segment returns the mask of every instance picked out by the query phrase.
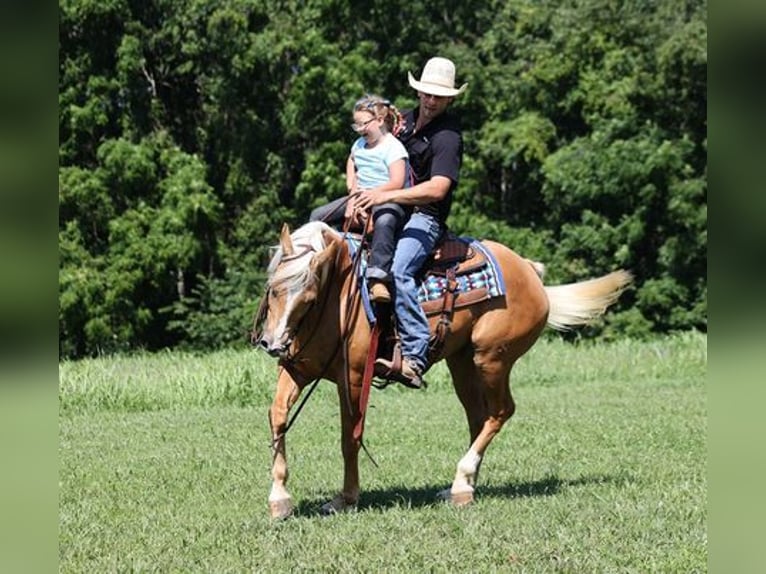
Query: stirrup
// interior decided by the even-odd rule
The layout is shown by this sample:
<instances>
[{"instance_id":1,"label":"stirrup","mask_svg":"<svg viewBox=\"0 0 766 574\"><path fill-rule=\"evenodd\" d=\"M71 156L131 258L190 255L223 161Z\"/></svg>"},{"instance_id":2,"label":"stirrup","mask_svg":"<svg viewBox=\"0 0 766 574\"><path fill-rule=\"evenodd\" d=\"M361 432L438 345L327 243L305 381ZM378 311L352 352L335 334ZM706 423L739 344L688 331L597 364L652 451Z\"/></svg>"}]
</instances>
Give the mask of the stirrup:
<instances>
[{"instance_id":1,"label":"stirrup","mask_svg":"<svg viewBox=\"0 0 766 574\"><path fill-rule=\"evenodd\" d=\"M415 377L407 377L402 371L402 364L401 355L395 355L392 361L383 358L380 358L375 361L375 375L383 379L388 382L381 388L385 388L392 381L398 382L409 388L416 389L426 388L427 384L419 373L415 370Z\"/></svg>"}]
</instances>

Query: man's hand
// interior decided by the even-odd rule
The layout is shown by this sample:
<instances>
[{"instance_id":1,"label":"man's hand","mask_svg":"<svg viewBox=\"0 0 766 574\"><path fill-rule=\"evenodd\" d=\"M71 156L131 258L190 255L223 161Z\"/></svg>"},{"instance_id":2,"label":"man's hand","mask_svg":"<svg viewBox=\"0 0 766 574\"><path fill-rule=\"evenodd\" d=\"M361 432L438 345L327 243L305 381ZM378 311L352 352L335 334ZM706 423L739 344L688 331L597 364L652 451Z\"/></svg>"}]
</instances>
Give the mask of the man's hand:
<instances>
[{"instance_id":1,"label":"man's hand","mask_svg":"<svg viewBox=\"0 0 766 574\"><path fill-rule=\"evenodd\" d=\"M384 192L372 190L367 190L360 193L355 200L355 207L362 210L368 210L377 205L380 205L387 202L387 194L391 192Z\"/></svg>"},{"instance_id":2,"label":"man's hand","mask_svg":"<svg viewBox=\"0 0 766 574\"><path fill-rule=\"evenodd\" d=\"M349 197L344 215L349 222L351 227L364 227L365 222L368 214L362 209L358 208L358 203L359 195L355 193Z\"/></svg>"},{"instance_id":3,"label":"man's hand","mask_svg":"<svg viewBox=\"0 0 766 574\"><path fill-rule=\"evenodd\" d=\"M351 219L356 211L356 204L355 206L356 196L354 195L350 195L346 203L344 215L345 219Z\"/></svg>"},{"instance_id":4,"label":"man's hand","mask_svg":"<svg viewBox=\"0 0 766 574\"><path fill-rule=\"evenodd\" d=\"M364 228L369 214L362 210L355 210L351 218L351 227L357 227Z\"/></svg>"}]
</instances>

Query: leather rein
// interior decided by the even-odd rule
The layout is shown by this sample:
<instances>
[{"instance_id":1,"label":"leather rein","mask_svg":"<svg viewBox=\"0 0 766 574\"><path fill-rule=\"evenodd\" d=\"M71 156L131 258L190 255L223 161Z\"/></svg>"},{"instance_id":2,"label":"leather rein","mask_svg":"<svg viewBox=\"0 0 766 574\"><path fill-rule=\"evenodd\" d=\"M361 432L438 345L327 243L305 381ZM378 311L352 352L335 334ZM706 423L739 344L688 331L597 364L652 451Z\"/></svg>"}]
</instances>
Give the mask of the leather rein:
<instances>
[{"instance_id":1,"label":"leather rein","mask_svg":"<svg viewBox=\"0 0 766 574\"><path fill-rule=\"evenodd\" d=\"M345 337L340 337L333 352L322 368L319 375L307 385L306 379L296 368L299 355L311 343L319 329L320 321L315 322L315 327L299 349L293 352L290 351L297 341L295 337L300 331L306 318L317 304L315 300L299 321L295 329L293 339L287 349L287 355L278 362L280 368L288 370L293 379L304 383L302 388L309 386L308 392L304 394L297 408L293 412L287 424L281 434L272 439L272 448L280 439L284 437L295 421L319 382L325 374L336 357L341 344ZM253 329L251 333L251 344L255 345L261 338L261 328L268 312L268 306L266 305L271 287L267 287L265 291L254 319ZM324 289L319 316L323 314L329 298L329 289ZM299 258L313 250L309 247L298 253L286 257L281 261L287 261ZM337 264L338 253L333 265ZM269 410L269 419L271 414Z\"/></svg>"},{"instance_id":2,"label":"leather rein","mask_svg":"<svg viewBox=\"0 0 766 574\"><path fill-rule=\"evenodd\" d=\"M287 434L318 384L334 361L342 344L344 352L344 393L348 409L352 412L350 392L350 370L348 358L348 345L349 333L353 311L353 297L360 295L360 290L352 284L346 296L346 314L343 330L332 353L324 364L319 374L307 386L306 379L296 368L301 353L307 348L318 332L321 321L316 321L314 330L296 351L289 352L297 341L293 340L289 346L287 356L279 360L279 366L289 372L292 377L304 383L303 388L309 386L308 392L304 394L298 406L293 412L284 430L276 437L272 438L272 448ZM360 441L364 450L373 463L377 466L361 439L372 374L372 368L374 363L379 329L377 323L373 327L371 342L364 374L362 395L360 399L360 419L354 429L354 434ZM267 300L271 286L265 291L254 319L253 329L251 333L251 344L257 344L261 337L260 329L268 312ZM359 246L352 260L351 277L353 283L359 275L357 272L360 265L363 245ZM303 316L294 330L295 334L299 333L307 316L317 303L313 302L311 307ZM320 318L328 302L330 289L325 288L321 303ZM283 261L297 259L312 250L308 247L299 253L285 257ZM337 251L334 263L336 269L341 251ZM365 233L372 219L370 216L365 227ZM344 225L344 243L348 232ZM362 243L367 234L362 233Z\"/></svg>"}]
</instances>

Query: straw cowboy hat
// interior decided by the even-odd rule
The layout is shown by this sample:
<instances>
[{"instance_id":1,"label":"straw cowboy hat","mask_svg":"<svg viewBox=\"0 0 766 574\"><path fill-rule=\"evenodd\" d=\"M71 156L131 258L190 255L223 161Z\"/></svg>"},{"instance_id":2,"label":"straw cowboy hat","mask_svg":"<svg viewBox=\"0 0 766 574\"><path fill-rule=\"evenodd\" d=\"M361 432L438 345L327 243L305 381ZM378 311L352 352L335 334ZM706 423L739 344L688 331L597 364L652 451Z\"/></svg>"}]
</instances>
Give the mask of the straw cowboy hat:
<instances>
[{"instance_id":1,"label":"straw cowboy hat","mask_svg":"<svg viewBox=\"0 0 766 574\"><path fill-rule=\"evenodd\" d=\"M430 95L451 97L459 95L464 91L468 84L464 83L459 89L455 89L455 65L451 60L440 57L435 57L428 60L423 70L420 81L415 80L412 74L408 71L408 78L410 86L419 91Z\"/></svg>"}]
</instances>

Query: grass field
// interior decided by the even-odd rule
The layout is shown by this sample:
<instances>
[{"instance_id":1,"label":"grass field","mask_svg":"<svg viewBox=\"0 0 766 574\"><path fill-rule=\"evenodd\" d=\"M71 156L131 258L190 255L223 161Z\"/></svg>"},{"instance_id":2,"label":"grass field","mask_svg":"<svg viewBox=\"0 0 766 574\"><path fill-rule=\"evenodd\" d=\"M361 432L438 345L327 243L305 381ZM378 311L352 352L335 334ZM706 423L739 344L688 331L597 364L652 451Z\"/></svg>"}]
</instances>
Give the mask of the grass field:
<instances>
[{"instance_id":1,"label":"grass field","mask_svg":"<svg viewBox=\"0 0 766 574\"><path fill-rule=\"evenodd\" d=\"M269 520L266 501L270 484L269 434L266 415L274 383L275 361L255 351L225 351L202 356L174 353L70 362L60 364L60 461L59 554L60 572L572 572L702 572L707 570L706 398L707 340L704 335L686 334L653 341L577 345L541 340L515 368L512 384L518 412L492 444L481 470L476 504L460 510L434 500L437 491L450 485L456 464L468 445L467 427L443 363L430 370L427 391L392 388L372 393L365 440L379 467L361 457L362 493L358 512L320 518L318 508L339 489L342 471L337 400L332 384L320 385L288 436L289 487L298 505L296 517L281 523Z\"/></svg>"}]
</instances>

